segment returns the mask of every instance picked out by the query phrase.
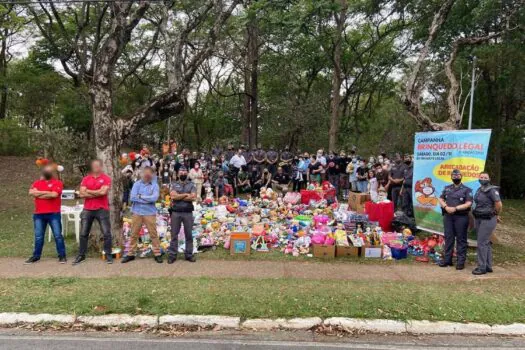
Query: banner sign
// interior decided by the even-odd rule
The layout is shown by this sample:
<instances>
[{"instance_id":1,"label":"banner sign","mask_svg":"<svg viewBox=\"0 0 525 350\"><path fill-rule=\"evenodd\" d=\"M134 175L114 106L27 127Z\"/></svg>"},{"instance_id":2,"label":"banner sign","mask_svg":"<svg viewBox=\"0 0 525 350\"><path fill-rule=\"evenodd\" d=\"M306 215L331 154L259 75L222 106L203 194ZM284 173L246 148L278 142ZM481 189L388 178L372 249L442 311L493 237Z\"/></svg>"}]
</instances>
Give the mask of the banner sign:
<instances>
[{"instance_id":1,"label":"banner sign","mask_svg":"<svg viewBox=\"0 0 525 350\"><path fill-rule=\"evenodd\" d=\"M451 173L453 169L459 169L462 174L462 183L471 188L474 194L479 186L478 177L480 172L484 171L491 133L491 130L472 130L429 132L416 133L414 146L413 197L414 213L418 229L443 234L443 219L438 200L445 186L451 184Z\"/></svg>"}]
</instances>

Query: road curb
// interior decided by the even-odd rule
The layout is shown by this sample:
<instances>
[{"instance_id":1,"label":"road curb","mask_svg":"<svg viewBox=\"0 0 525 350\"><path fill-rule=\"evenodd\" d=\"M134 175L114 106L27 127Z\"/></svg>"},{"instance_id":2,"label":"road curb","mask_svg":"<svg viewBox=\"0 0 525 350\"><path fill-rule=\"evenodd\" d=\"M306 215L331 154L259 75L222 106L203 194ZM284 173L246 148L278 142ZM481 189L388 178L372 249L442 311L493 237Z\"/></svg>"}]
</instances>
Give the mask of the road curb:
<instances>
[{"instance_id":1,"label":"road curb","mask_svg":"<svg viewBox=\"0 0 525 350\"><path fill-rule=\"evenodd\" d=\"M95 326L106 326L129 325L135 325L158 326L158 316L147 316L145 315L133 316L125 314L109 314L111 315L91 316L81 316L77 317L77 321L88 325Z\"/></svg>"},{"instance_id":2,"label":"road curb","mask_svg":"<svg viewBox=\"0 0 525 350\"><path fill-rule=\"evenodd\" d=\"M209 315L165 315L159 317L159 325L168 324L179 325L192 326L211 327L218 326L222 328L239 328L240 324L240 317L219 316Z\"/></svg>"},{"instance_id":3,"label":"road curb","mask_svg":"<svg viewBox=\"0 0 525 350\"><path fill-rule=\"evenodd\" d=\"M80 316L61 314L37 314L0 312L0 326L5 326L23 323L35 324L40 323L57 323L66 324L81 323L93 326L106 326L133 325L154 327L160 325L173 325L230 328L239 329L239 328L261 330L281 329L298 330L308 330L321 325L340 327L350 330L360 330L375 333L442 334L487 335L502 335L525 336L525 323L516 323L505 325L492 325L476 323L464 323L440 321L435 322L414 320L404 321L381 319L361 319L338 317L323 319L318 317L286 319L282 318L274 319L247 319L241 322L241 317L206 315L165 315L161 316L141 315L134 316L126 314L114 314L95 316Z\"/></svg>"}]
</instances>

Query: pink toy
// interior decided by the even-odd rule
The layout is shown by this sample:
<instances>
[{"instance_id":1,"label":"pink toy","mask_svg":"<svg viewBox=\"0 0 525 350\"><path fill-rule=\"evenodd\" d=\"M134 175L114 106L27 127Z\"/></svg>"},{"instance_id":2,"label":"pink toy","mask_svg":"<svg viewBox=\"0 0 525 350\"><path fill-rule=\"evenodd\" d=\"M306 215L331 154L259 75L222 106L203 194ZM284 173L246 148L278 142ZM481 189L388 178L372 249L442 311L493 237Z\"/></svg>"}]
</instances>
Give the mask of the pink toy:
<instances>
[{"instance_id":1,"label":"pink toy","mask_svg":"<svg viewBox=\"0 0 525 350\"><path fill-rule=\"evenodd\" d=\"M313 217L314 225L317 228L322 225L326 225L329 221L329 217L326 215L316 215Z\"/></svg>"}]
</instances>

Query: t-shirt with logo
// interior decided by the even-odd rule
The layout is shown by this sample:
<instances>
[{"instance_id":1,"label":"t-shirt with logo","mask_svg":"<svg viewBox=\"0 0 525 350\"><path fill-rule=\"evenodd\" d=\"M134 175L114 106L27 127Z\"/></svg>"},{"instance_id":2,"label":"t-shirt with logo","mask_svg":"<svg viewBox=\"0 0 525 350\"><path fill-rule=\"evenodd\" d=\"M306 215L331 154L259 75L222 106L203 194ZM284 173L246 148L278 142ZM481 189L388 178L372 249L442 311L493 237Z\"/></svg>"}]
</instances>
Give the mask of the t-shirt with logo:
<instances>
[{"instance_id":1,"label":"t-shirt with logo","mask_svg":"<svg viewBox=\"0 0 525 350\"><path fill-rule=\"evenodd\" d=\"M108 189L111 185L111 178L103 173L96 177L92 175L88 175L84 177L81 183L81 186L89 190L99 190L104 186L108 186ZM108 194L92 198L85 198L84 205L84 209L89 210L98 210L100 209L109 210L109 205Z\"/></svg>"},{"instance_id":2,"label":"t-shirt with logo","mask_svg":"<svg viewBox=\"0 0 525 350\"><path fill-rule=\"evenodd\" d=\"M38 214L61 213L61 196L63 188L63 184L60 180L56 179L44 180L46 179L42 179L34 182L30 187L40 191L50 191L55 192L59 195L55 198L34 198L34 214Z\"/></svg>"}]
</instances>

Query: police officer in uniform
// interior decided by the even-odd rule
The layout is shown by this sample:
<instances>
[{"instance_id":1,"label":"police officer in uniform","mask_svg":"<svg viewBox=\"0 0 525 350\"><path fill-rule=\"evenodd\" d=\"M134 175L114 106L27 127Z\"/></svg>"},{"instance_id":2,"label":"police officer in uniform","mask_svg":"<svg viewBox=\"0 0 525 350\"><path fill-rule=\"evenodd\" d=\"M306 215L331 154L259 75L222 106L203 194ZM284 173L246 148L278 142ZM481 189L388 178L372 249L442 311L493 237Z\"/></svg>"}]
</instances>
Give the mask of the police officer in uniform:
<instances>
[{"instance_id":1,"label":"police officer in uniform","mask_svg":"<svg viewBox=\"0 0 525 350\"><path fill-rule=\"evenodd\" d=\"M452 184L445 187L439 199L440 206L441 206L444 218L445 250L444 260L440 262L439 267L453 266L452 258L454 247L454 243L456 243L457 259L456 269L460 270L464 269L468 245L467 240L467 232L469 224L469 213L472 202L472 190L461 182L462 178L461 172L457 169L454 169L451 174Z\"/></svg>"},{"instance_id":2,"label":"police officer in uniform","mask_svg":"<svg viewBox=\"0 0 525 350\"><path fill-rule=\"evenodd\" d=\"M402 188L402 184L404 179L404 175L406 166L402 161L401 155L398 153L396 153L395 158L395 162L391 169L389 178L391 193L391 199L394 204L394 211L397 208L399 200L401 197L400 193Z\"/></svg>"},{"instance_id":3,"label":"police officer in uniform","mask_svg":"<svg viewBox=\"0 0 525 350\"><path fill-rule=\"evenodd\" d=\"M259 143L257 147L257 150L253 153L253 157L254 165L256 165L257 169L257 170L261 174L265 167L266 156L266 152L263 149L261 144Z\"/></svg>"},{"instance_id":4,"label":"police officer in uniform","mask_svg":"<svg viewBox=\"0 0 525 350\"><path fill-rule=\"evenodd\" d=\"M291 174L291 167L292 161L294 157L292 152L290 152L289 145L285 146L285 150L281 152L280 158L281 162L280 166L283 168L284 173L288 175L289 177Z\"/></svg>"},{"instance_id":5,"label":"police officer in uniform","mask_svg":"<svg viewBox=\"0 0 525 350\"><path fill-rule=\"evenodd\" d=\"M195 262L196 260L193 254L193 245L192 228L194 220L193 215L194 208L193 203L196 199L196 186L188 179L188 172L186 167L180 167L178 174L178 180L172 184L170 195L172 200L171 215L171 241L168 250L168 264L172 264L177 260L178 246L178 236L182 224L184 226L185 240L185 259L191 262Z\"/></svg>"},{"instance_id":6,"label":"police officer in uniform","mask_svg":"<svg viewBox=\"0 0 525 350\"><path fill-rule=\"evenodd\" d=\"M478 267L471 272L475 275L482 275L488 272L493 272L492 267L492 245L490 238L496 227L497 222L499 222L499 215L503 209L498 187L491 184L489 174L485 172L481 172L479 178L480 186L474 196L474 204L473 215L475 219L475 226L477 234L477 257Z\"/></svg>"},{"instance_id":7,"label":"police officer in uniform","mask_svg":"<svg viewBox=\"0 0 525 350\"><path fill-rule=\"evenodd\" d=\"M266 153L267 170L270 172L272 176L275 175L277 168L277 162L279 158L279 153L274 149L273 144L267 152Z\"/></svg>"}]
</instances>

